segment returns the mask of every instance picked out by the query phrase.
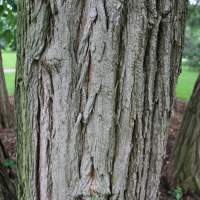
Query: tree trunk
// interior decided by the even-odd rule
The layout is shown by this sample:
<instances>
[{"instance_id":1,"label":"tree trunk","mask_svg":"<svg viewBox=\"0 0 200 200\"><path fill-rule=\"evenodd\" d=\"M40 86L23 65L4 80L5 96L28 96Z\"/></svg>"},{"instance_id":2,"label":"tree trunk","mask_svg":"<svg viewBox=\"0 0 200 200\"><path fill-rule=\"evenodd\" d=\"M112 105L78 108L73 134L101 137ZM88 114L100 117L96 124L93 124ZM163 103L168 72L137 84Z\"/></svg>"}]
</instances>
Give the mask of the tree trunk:
<instances>
[{"instance_id":1,"label":"tree trunk","mask_svg":"<svg viewBox=\"0 0 200 200\"><path fill-rule=\"evenodd\" d=\"M18 7L18 57L16 87L16 101L18 132L18 173L19 179L18 196L20 200L90 200L94 199L103 200L141 200L145 199L156 200L163 158L165 153L166 129L170 118L175 86L180 67L184 33L186 4L186 0L160 1L149 0L151 1L85 0L70 0L30 1L20 0Z\"/></svg>"},{"instance_id":2,"label":"tree trunk","mask_svg":"<svg viewBox=\"0 0 200 200\"><path fill-rule=\"evenodd\" d=\"M0 200L17 200L17 197L15 180L12 180L9 176L8 171L4 168L3 164L8 157L6 153L2 143L0 139Z\"/></svg>"},{"instance_id":3,"label":"tree trunk","mask_svg":"<svg viewBox=\"0 0 200 200\"><path fill-rule=\"evenodd\" d=\"M174 173L174 177L178 180L180 186L182 186L186 191L189 190L193 191L198 192L200 191L200 169L199 165L200 161L199 148L200 142L199 138L200 134L200 74L193 91L193 94L188 104L186 112L185 112L181 126L175 146L173 154L173 161L172 172Z\"/></svg>"},{"instance_id":4,"label":"tree trunk","mask_svg":"<svg viewBox=\"0 0 200 200\"><path fill-rule=\"evenodd\" d=\"M0 128L9 128L13 126L13 114L10 108L9 100L7 91L6 86L4 74L3 70L2 61L2 57L1 48L0 50Z\"/></svg>"}]
</instances>

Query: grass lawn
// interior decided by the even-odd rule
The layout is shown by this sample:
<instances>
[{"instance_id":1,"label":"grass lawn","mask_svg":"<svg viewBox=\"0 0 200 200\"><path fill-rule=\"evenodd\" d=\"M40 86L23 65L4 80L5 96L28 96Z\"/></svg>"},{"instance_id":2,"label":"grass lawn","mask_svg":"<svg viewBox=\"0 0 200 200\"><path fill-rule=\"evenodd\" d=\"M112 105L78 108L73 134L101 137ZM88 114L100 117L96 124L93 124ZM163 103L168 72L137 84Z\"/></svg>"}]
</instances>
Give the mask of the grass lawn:
<instances>
[{"instance_id":1,"label":"grass lawn","mask_svg":"<svg viewBox=\"0 0 200 200\"><path fill-rule=\"evenodd\" d=\"M14 52L5 52L5 50L2 54L3 60L3 64L4 68L15 68L16 64L16 53Z\"/></svg>"},{"instance_id":2,"label":"grass lawn","mask_svg":"<svg viewBox=\"0 0 200 200\"><path fill-rule=\"evenodd\" d=\"M192 93L195 82L198 76L198 71L194 71L190 69L187 67L183 67L182 70L182 72L179 77L178 82L176 89L176 94L177 98L182 99L180 100L185 100L185 101L189 100L190 97Z\"/></svg>"},{"instance_id":3,"label":"grass lawn","mask_svg":"<svg viewBox=\"0 0 200 200\"><path fill-rule=\"evenodd\" d=\"M15 77L15 73L5 73L6 84L7 86L9 96L12 96L14 93L14 87Z\"/></svg>"},{"instance_id":4,"label":"grass lawn","mask_svg":"<svg viewBox=\"0 0 200 200\"><path fill-rule=\"evenodd\" d=\"M182 70L182 72L179 78L176 90L176 94L179 99L187 101L190 97L192 93L193 88L198 75L198 73L197 71L193 71L187 67L185 65ZM16 53L14 52L3 52L3 62L4 68L13 68L15 67L16 59ZM7 73L5 74L9 95L13 95L14 91L14 79L15 81L14 75L15 77L14 73Z\"/></svg>"}]
</instances>

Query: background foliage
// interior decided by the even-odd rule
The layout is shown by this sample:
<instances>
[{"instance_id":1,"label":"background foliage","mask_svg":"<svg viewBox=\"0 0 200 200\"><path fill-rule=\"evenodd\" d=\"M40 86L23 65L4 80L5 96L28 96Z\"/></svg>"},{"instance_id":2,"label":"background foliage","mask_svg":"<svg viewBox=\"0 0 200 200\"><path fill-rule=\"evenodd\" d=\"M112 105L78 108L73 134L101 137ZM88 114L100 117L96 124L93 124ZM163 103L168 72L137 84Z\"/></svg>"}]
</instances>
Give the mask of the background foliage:
<instances>
[{"instance_id":1,"label":"background foliage","mask_svg":"<svg viewBox=\"0 0 200 200\"><path fill-rule=\"evenodd\" d=\"M17 8L16 4L14 0L0 0L0 48L5 49L5 48L13 50L17 49L16 48L16 18Z\"/></svg>"},{"instance_id":2,"label":"background foliage","mask_svg":"<svg viewBox=\"0 0 200 200\"><path fill-rule=\"evenodd\" d=\"M197 2L197 4L193 4L189 6L188 13L188 17L186 27L185 40L185 44L184 53L183 55L185 59L186 57L186 64L191 67L193 68L200 69L200 6Z\"/></svg>"}]
</instances>

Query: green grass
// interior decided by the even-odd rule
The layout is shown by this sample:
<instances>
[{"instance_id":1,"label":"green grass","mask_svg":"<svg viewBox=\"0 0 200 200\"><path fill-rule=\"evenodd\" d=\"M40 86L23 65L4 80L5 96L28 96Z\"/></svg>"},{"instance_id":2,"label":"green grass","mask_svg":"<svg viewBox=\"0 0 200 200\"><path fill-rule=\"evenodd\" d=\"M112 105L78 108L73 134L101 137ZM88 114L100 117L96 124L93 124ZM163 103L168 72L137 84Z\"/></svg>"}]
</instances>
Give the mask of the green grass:
<instances>
[{"instance_id":1,"label":"green grass","mask_svg":"<svg viewBox=\"0 0 200 200\"><path fill-rule=\"evenodd\" d=\"M3 51L2 53L3 63L3 67L6 68L15 68L16 66L16 52L11 52ZM15 77L15 73L5 73L6 84L7 86L9 96L12 96L14 93L14 87Z\"/></svg>"},{"instance_id":2,"label":"green grass","mask_svg":"<svg viewBox=\"0 0 200 200\"><path fill-rule=\"evenodd\" d=\"M14 87L15 77L15 73L5 73L6 84L7 86L9 96L13 96L14 92Z\"/></svg>"},{"instance_id":3,"label":"green grass","mask_svg":"<svg viewBox=\"0 0 200 200\"><path fill-rule=\"evenodd\" d=\"M182 72L179 77L176 89L176 94L177 98L181 99L182 100L188 101L189 100L192 93L195 82L198 76L198 71L194 71L185 66L182 68Z\"/></svg>"},{"instance_id":4,"label":"green grass","mask_svg":"<svg viewBox=\"0 0 200 200\"><path fill-rule=\"evenodd\" d=\"M176 89L176 94L179 99L187 101L190 97L192 93L194 85L198 75L198 71L194 71L185 66L184 65L181 75L179 76L178 83ZM3 52L3 64L4 68L15 68L16 58L16 53L14 52ZM13 95L14 93L14 73L6 73L6 79L9 95Z\"/></svg>"},{"instance_id":5,"label":"green grass","mask_svg":"<svg viewBox=\"0 0 200 200\"><path fill-rule=\"evenodd\" d=\"M3 64L4 68L15 68L16 64L16 52L7 52L5 50L2 54L3 60Z\"/></svg>"}]
</instances>

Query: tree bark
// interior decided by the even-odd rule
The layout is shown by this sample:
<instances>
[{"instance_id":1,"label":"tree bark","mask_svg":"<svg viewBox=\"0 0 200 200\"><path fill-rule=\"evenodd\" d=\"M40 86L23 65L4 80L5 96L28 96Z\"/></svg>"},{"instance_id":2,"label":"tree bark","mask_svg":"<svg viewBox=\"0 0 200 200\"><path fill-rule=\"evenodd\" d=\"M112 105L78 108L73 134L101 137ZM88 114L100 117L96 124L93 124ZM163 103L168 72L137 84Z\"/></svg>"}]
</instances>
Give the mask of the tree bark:
<instances>
[{"instance_id":1,"label":"tree bark","mask_svg":"<svg viewBox=\"0 0 200 200\"><path fill-rule=\"evenodd\" d=\"M14 113L11 111L9 102L8 93L7 91L5 79L3 70L2 61L2 57L1 48L0 51L0 128L9 128L13 127L13 121L14 123L13 117Z\"/></svg>"},{"instance_id":2,"label":"tree bark","mask_svg":"<svg viewBox=\"0 0 200 200\"><path fill-rule=\"evenodd\" d=\"M172 171L180 186L182 186L186 191L188 190L196 192L200 192L200 169L199 165L200 161L199 151L200 121L200 74L195 85L192 96L188 104L186 112L185 112L181 126L175 146L173 154L173 160Z\"/></svg>"},{"instance_id":3,"label":"tree bark","mask_svg":"<svg viewBox=\"0 0 200 200\"><path fill-rule=\"evenodd\" d=\"M8 172L3 165L4 161L9 158L8 157L8 156L0 139L0 200L17 200L16 186L14 178L13 181L9 176Z\"/></svg>"},{"instance_id":4,"label":"tree bark","mask_svg":"<svg viewBox=\"0 0 200 200\"><path fill-rule=\"evenodd\" d=\"M159 182L166 141L166 129L170 118L173 101L175 84L179 73L183 44L186 8L186 0L170 1L152 0L148 1L88 0L68 0L32 1L20 0L18 4L18 58L16 84L16 101L18 136L18 175L19 179L18 196L20 200L93 200L123 200L128 199L141 200L146 199L153 200L157 199Z\"/></svg>"}]
</instances>

